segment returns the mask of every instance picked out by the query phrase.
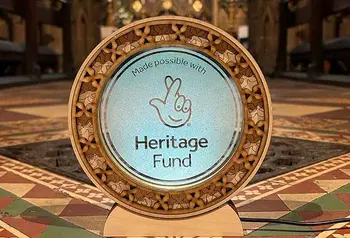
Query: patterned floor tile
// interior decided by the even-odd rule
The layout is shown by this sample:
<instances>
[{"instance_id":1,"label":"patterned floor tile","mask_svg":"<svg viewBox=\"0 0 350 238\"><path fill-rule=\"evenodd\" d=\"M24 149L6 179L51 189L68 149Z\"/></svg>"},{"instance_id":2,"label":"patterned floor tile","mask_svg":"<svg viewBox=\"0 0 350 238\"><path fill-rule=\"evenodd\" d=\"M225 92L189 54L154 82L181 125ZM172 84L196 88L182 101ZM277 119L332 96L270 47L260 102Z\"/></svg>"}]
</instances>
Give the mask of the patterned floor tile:
<instances>
[{"instance_id":1,"label":"patterned floor tile","mask_svg":"<svg viewBox=\"0 0 350 238\"><path fill-rule=\"evenodd\" d=\"M34 106L27 107L7 108L6 111L20 113L33 116L51 118L63 117L67 117L68 115L68 105L66 104L61 104L59 105L53 105L36 107Z\"/></svg>"},{"instance_id":2,"label":"patterned floor tile","mask_svg":"<svg viewBox=\"0 0 350 238\"><path fill-rule=\"evenodd\" d=\"M68 205L72 198L67 197L65 198L54 198L50 197L52 198L25 198L25 200L34 205L42 208L55 215L60 215L62 212L66 207Z\"/></svg>"},{"instance_id":3,"label":"patterned floor tile","mask_svg":"<svg viewBox=\"0 0 350 238\"><path fill-rule=\"evenodd\" d=\"M38 188L32 188L22 195L27 204L14 200L8 205L3 210L12 215L24 214L31 217L42 216L55 217L55 213L70 222L62 228L56 224L50 224L43 233L48 237L53 234L49 231L57 232L61 231L70 232L72 226L79 230L73 232L87 232L85 229L96 232L103 227L103 217L105 217L112 203L104 194L94 187L80 183L28 165L4 157L0 157L0 169L8 172L1 177L6 183L10 180L15 181L14 185L27 181L23 184L39 184ZM281 198L280 194L289 194L284 191L294 187L300 187L299 191L305 194L310 191L325 191L312 181L322 178L329 180L342 169L347 169L350 163L350 153L304 168L247 187L240 193L236 196L245 196L246 200L236 203L239 207L240 211L253 217L255 213L268 212L272 212L276 217L281 216L290 211ZM60 197L49 193L55 192L75 197L74 202L73 200L65 201L56 201L52 203L43 203L43 200L35 202L34 201L46 198L40 198L40 188L48 194L47 200L60 199ZM310 203L315 205L312 209L297 210L303 212L318 212L324 208L317 203L318 199ZM335 189L332 194L336 200L346 206L335 194L342 194L342 191L348 191L347 186ZM287 235L286 231L275 230L275 233L264 232L263 235ZM324 209L330 208L334 210L333 200L325 203ZM253 224L246 224L247 230L252 229ZM53 207L57 204L59 208L51 210L47 207ZM343 176L347 176L345 172L342 176L335 177L335 181ZM90 217L96 218L92 224ZM84 229L79 228L75 225L82 225ZM40 206L38 211L34 205ZM335 209L343 209L337 205ZM23 179L16 178L16 176L23 177ZM87 236L93 235L90 231ZM301 235L309 234L307 231ZM85 212L90 209L93 212ZM259 199L259 201L254 201L254 199ZM255 203L265 201L265 203ZM252 234L256 235L256 230ZM294 226L293 231L297 230ZM265 226L262 231L266 230ZM87 208L91 206L95 208ZM300 215L300 219L304 219ZM273 225L275 229L277 225ZM297 193L297 188L294 193Z\"/></svg>"},{"instance_id":4,"label":"patterned floor tile","mask_svg":"<svg viewBox=\"0 0 350 238\"><path fill-rule=\"evenodd\" d=\"M342 223L338 223L333 225L326 230L319 233L316 238L336 238L334 237L341 238L348 238L343 236L338 236L338 234L344 234L345 231L345 234L350 234L350 233L346 232L349 230L350 226L348 222L344 222ZM333 234L336 234L336 236L333 236ZM350 216L346 217L349 218L350 218Z\"/></svg>"},{"instance_id":5,"label":"patterned floor tile","mask_svg":"<svg viewBox=\"0 0 350 238\"><path fill-rule=\"evenodd\" d=\"M319 177L319 179L326 180L326 179L333 180L341 180L350 179L350 176L340 170L341 171L333 171L333 173L331 173L323 174L323 175Z\"/></svg>"},{"instance_id":6,"label":"patterned floor tile","mask_svg":"<svg viewBox=\"0 0 350 238\"><path fill-rule=\"evenodd\" d=\"M69 137L67 125L67 117L61 117L57 118L43 118L32 120L27 119L25 120L12 120L0 121L0 126L3 130L0 130L0 147L30 143L68 138Z\"/></svg>"},{"instance_id":7,"label":"patterned floor tile","mask_svg":"<svg viewBox=\"0 0 350 238\"><path fill-rule=\"evenodd\" d=\"M305 97L299 97L297 98L288 98L287 101L291 103L293 102L306 103L315 103L320 104L324 103L319 98ZM350 104L350 99L345 97L341 98L327 98L327 104L335 104L345 105Z\"/></svg>"},{"instance_id":8,"label":"patterned floor tile","mask_svg":"<svg viewBox=\"0 0 350 238\"><path fill-rule=\"evenodd\" d=\"M15 238L18 236L16 236L10 232L4 229L5 228L0 228L0 237L3 238Z\"/></svg>"},{"instance_id":9,"label":"patterned floor tile","mask_svg":"<svg viewBox=\"0 0 350 238\"><path fill-rule=\"evenodd\" d=\"M16 196L12 193L9 192L5 190L0 188L0 197L8 198L8 197L12 198L16 198Z\"/></svg>"},{"instance_id":10,"label":"patterned floor tile","mask_svg":"<svg viewBox=\"0 0 350 238\"><path fill-rule=\"evenodd\" d=\"M85 229L90 231L99 235L104 228L104 225L107 217L106 215L100 216L94 216L88 215L90 216L61 216L61 218L74 224L84 228Z\"/></svg>"},{"instance_id":11,"label":"patterned floor tile","mask_svg":"<svg viewBox=\"0 0 350 238\"><path fill-rule=\"evenodd\" d=\"M314 181L307 180L307 181L299 183L299 186L293 186L283 190L278 193L281 194L295 194L295 193L299 194L306 193L306 194L313 193L325 193L325 190L321 189L318 185L313 182Z\"/></svg>"},{"instance_id":12,"label":"patterned floor tile","mask_svg":"<svg viewBox=\"0 0 350 238\"><path fill-rule=\"evenodd\" d=\"M37 119L42 118L37 116L25 114L23 113L13 112L5 110L1 110L0 108L0 113L1 117L0 118L0 122L3 121L11 121L26 120Z\"/></svg>"},{"instance_id":13,"label":"patterned floor tile","mask_svg":"<svg viewBox=\"0 0 350 238\"><path fill-rule=\"evenodd\" d=\"M21 217L6 217L1 219L8 224L11 224L11 226L31 238L36 238L40 237L41 233L46 229L52 220L52 218L48 217L27 217L29 218Z\"/></svg>"},{"instance_id":14,"label":"patterned floor tile","mask_svg":"<svg viewBox=\"0 0 350 238\"><path fill-rule=\"evenodd\" d=\"M22 234L20 237L53 237L51 238L60 237L97 237L96 235L76 225L62 219L45 209L45 207L38 207L29 202L6 191L0 192L0 204L3 198L11 198L12 200L7 199L6 203L1 209L1 222L12 228L13 230ZM45 200L50 200L51 196ZM63 199L61 198L52 198L55 199ZM50 205L49 201L46 205Z\"/></svg>"},{"instance_id":15,"label":"patterned floor tile","mask_svg":"<svg viewBox=\"0 0 350 238\"><path fill-rule=\"evenodd\" d=\"M17 196L21 197L33 188L36 185L33 183L13 183L0 183L0 188L4 189L5 190L10 191Z\"/></svg>"},{"instance_id":16,"label":"patterned floor tile","mask_svg":"<svg viewBox=\"0 0 350 238\"><path fill-rule=\"evenodd\" d=\"M14 128L3 126L4 125L0 125L0 134L2 130L3 131L8 131Z\"/></svg>"},{"instance_id":17,"label":"patterned floor tile","mask_svg":"<svg viewBox=\"0 0 350 238\"><path fill-rule=\"evenodd\" d=\"M68 237L81 238L94 238L101 237L97 235L84 229L78 227L68 222L61 219L57 219L50 223L49 225L41 235L40 238L64 238Z\"/></svg>"},{"instance_id":18,"label":"patterned floor tile","mask_svg":"<svg viewBox=\"0 0 350 238\"><path fill-rule=\"evenodd\" d=\"M11 98L11 101L0 101L0 107L6 108L7 107L13 107L25 105L25 106L34 105L40 105L45 104L59 103L62 101L58 99L54 99L34 98L29 99L29 98L24 101L23 98L19 97L20 98Z\"/></svg>"},{"instance_id":19,"label":"patterned floor tile","mask_svg":"<svg viewBox=\"0 0 350 238\"><path fill-rule=\"evenodd\" d=\"M295 128L291 129L282 128L278 128L274 127L273 130L272 134L275 136L285 137L298 139L316 141L345 144L350 144L350 136L342 134L343 133L335 133L331 134L327 133L320 133L312 131L303 130Z\"/></svg>"},{"instance_id":20,"label":"patterned floor tile","mask_svg":"<svg viewBox=\"0 0 350 238\"><path fill-rule=\"evenodd\" d=\"M302 105L279 103L274 103L273 106L273 114L277 116L292 116L297 117L311 115L317 113L323 113L327 112L327 113L335 111L340 109L340 107L322 106L306 105Z\"/></svg>"},{"instance_id":21,"label":"patterned floor tile","mask_svg":"<svg viewBox=\"0 0 350 238\"><path fill-rule=\"evenodd\" d=\"M325 220L340 219L346 217L350 215L350 211L321 211L317 212L311 211L301 211L297 213L302 217L304 221L311 222L323 221ZM332 225L330 224L328 225L312 226L311 229L313 229L316 233L320 233L321 231L328 230Z\"/></svg>"},{"instance_id":22,"label":"patterned floor tile","mask_svg":"<svg viewBox=\"0 0 350 238\"><path fill-rule=\"evenodd\" d=\"M72 199L68 205L65 208L60 215L61 216L96 216L101 215L99 216L105 215L105 217L108 213L109 212L105 209L97 207L93 205L77 199Z\"/></svg>"},{"instance_id":23,"label":"patterned floor tile","mask_svg":"<svg viewBox=\"0 0 350 238\"><path fill-rule=\"evenodd\" d=\"M349 176L350 176L350 169L341 169L341 171Z\"/></svg>"},{"instance_id":24,"label":"patterned floor tile","mask_svg":"<svg viewBox=\"0 0 350 238\"><path fill-rule=\"evenodd\" d=\"M315 234L310 227L306 226L301 227L297 227L292 225L276 224L269 224L250 234L248 235L258 237L275 236L273 237L280 236L289 236L293 235L300 236L304 235L309 236L315 236ZM292 212L287 215L282 217L282 219L289 220L297 221L301 221L303 220L301 216L296 212Z\"/></svg>"},{"instance_id":25,"label":"patterned floor tile","mask_svg":"<svg viewBox=\"0 0 350 238\"><path fill-rule=\"evenodd\" d=\"M14 199L12 203L2 209L2 212L6 214L10 217L24 216L27 217L53 217L54 215L41 208L37 207L22 199L17 197L18 198Z\"/></svg>"},{"instance_id":26,"label":"patterned floor tile","mask_svg":"<svg viewBox=\"0 0 350 238\"><path fill-rule=\"evenodd\" d=\"M350 207L350 194L348 193L340 193L336 194L336 197L345 204L349 207Z\"/></svg>"},{"instance_id":27,"label":"patterned floor tile","mask_svg":"<svg viewBox=\"0 0 350 238\"><path fill-rule=\"evenodd\" d=\"M43 198L50 199L61 198L65 198L67 197L62 194L58 193L51 189L45 186L39 184L38 186L38 184L35 186L23 196L20 197L25 198Z\"/></svg>"},{"instance_id":28,"label":"patterned floor tile","mask_svg":"<svg viewBox=\"0 0 350 238\"><path fill-rule=\"evenodd\" d=\"M23 176L18 176L12 173L7 173L0 177L0 183L12 183L10 184L18 183L23 184L27 183L31 184L34 182L32 181L27 179L22 177Z\"/></svg>"},{"instance_id":29,"label":"patterned floor tile","mask_svg":"<svg viewBox=\"0 0 350 238\"><path fill-rule=\"evenodd\" d=\"M16 238L18 237L23 238L27 238L27 236L7 224L0 220L0 237L3 238Z\"/></svg>"},{"instance_id":30,"label":"patterned floor tile","mask_svg":"<svg viewBox=\"0 0 350 238\"><path fill-rule=\"evenodd\" d=\"M340 229L335 232L331 235L330 234L329 238L349 238L350 236L350 225L345 226L347 227L343 227L343 229Z\"/></svg>"},{"instance_id":31,"label":"patterned floor tile","mask_svg":"<svg viewBox=\"0 0 350 238\"><path fill-rule=\"evenodd\" d=\"M333 194L344 193L350 193L350 184L348 184L332 192Z\"/></svg>"},{"instance_id":32,"label":"patterned floor tile","mask_svg":"<svg viewBox=\"0 0 350 238\"><path fill-rule=\"evenodd\" d=\"M238 208L239 212L257 212L261 211L261 208L264 207L264 210L267 211L289 211L289 209L285 204L276 194L273 194L268 196L263 199L258 200L244 206Z\"/></svg>"},{"instance_id":33,"label":"patterned floor tile","mask_svg":"<svg viewBox=\"0 0 350 238\"><path fill-rule=\"evenodd\" d=\"M327 193L302 193L288 194L284 194L278 193L278 195L280 198L286 205L290 210L295 210L300 207L314 200L315 199L320 197L326 194Z\"/></svg>"},{"instance_id":34,"label":"patterned floor tile","mask_svg":"<svg viewBox=\"0 0 350 238\"><path fill-rule=\"evenodd\" d=\"M350 207L349 207L340 200L333 194L327 194L323 196L312 201L312 202L305 205L297 209L297 211L346 211L350 211Z\"/></svg>"},{"instance_id":35,"label":"patterned floor tile","mask_svg":"<svg viewBox=\"0 0 350 238\"><path fill-rule=\"evenodd\" d=\"M316 180L314 181L315 183L316 184L325 191L327 192L331 192L341 187L350 183L350 179L345 180L339 179L334 179L332 180ZM320 177L316 178L319 179L320 179Z\"/></svg>"},{"instance_id":36,"label":"patterned floor tile","mask_svg":"<svg viewBox=\"0 0 350 238\"><path fill-rule=\"evenodd\" d=\"M1 196L0 199L0 208L1 210L6 207L14 201L15 197L4 197L0 195Z\"/></svg>"},{"instance_id":37,"label":"patterned floor tile","mask_svg":"<svg viewBox=\"0 0 350 238\"><path fill-rule=\"evenodd\" d=\"M280 212L278 211L274 211L272 212L239 212L239 216L241 217L254 218L267 218L276 219L282 217L290 212L291 211L284 211ZM249 222L243 222L243 226L245 231L245 234L248 234L266 225L268 223L263 223L259 222L255 223Z\"/></svg>"},{"instance_id":38,"label":"patterned floor tile","mask_svg":"<svg viewBox=\"0 0 350 238\"><path fill-rule=\"evenodd\" d=\"M332 119L344 119L349 120L350 118L350 109L341 109L339 110L335 110L331 112L318 113L316 114L310 115L310 117L329 118Z\"/></svg>"}]
</instances>

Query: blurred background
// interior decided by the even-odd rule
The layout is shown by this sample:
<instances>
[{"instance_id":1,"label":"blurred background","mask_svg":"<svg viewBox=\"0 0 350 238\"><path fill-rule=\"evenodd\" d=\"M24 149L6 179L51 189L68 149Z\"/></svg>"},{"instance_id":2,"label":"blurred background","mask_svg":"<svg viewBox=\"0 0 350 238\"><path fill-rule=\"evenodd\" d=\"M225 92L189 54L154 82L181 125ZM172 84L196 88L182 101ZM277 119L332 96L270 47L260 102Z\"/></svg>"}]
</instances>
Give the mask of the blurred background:
<instances>
[{"instance_id":1,"label":"blurred background","mask_svg":"<svg viewBox=\"0 0 350 238\"><path fill-rule=\"evenodd\" d=\"M115 30L133 21L153 16L172 15L191 17L209 22L223 29L241 41L250 51L256 59L265 74L271 76L282 76L295 78L324 79L331 81L349 81L350 61L350 0L345 0L0 0L0 85L12 84L16 82L65 78L72 79L86 56L101 40Z\"/></svg>"},{"instance_id":2,"label":"blurred background","mask_svg":"<svg viewBox=\"0 0 350 238\"><path fill-rule=\"evenodd\" d=\"M68 101L73 80L83 61L95 46L112 32L133 21L153 16L176 15L195 18L214 24L238 39L254 56L266 77L272 100L273 112L272 140L266 158L252 182L264 181L250 186L232 198L242 217L254 217L279 218L301 221L315 221L342 218L350 215L350 10L350 0L0 0L0 237L100 237L108 211L113 204L109 198L94 187L80 166L72 150L68 129ZM304 234L299 232L300 227L259 223L244 223L245 233L257 237L266 236L297 235L301 237L343 237L350 233L350 223L342 223L347 230L336 228L319 233L332 225L314 228L303 227ZM248 148L254 150L260 142L258 137ZM89 100L95 96L86 92L83 97ZM92 124L87 124L86 134L93 130ZM255 116L259 117L261 110L255 110Z\"/></svg>"}]
</instances>

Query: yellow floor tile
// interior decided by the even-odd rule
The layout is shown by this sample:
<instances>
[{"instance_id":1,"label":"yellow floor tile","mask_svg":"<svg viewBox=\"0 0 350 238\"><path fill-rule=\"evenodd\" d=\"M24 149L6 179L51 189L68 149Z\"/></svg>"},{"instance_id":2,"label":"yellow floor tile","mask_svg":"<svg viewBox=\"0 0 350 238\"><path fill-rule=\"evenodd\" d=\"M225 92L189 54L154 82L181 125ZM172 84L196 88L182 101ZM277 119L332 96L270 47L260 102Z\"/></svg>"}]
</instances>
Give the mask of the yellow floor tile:
<instances>
[{"instance_id":1,"label":"yellow floor tile","mask_svg":"<svg viewBox=\"0 0 350 238\"><path fill-rule=\"evenodd\" d=\"M105 223L107 216L63 216L61 218L74 224L84 228L88 230L92 230L97 234L102 234Z\"/></svg>"},{"instance_id":2,"label":"yellow floor tile","mask_svg":"<svg viewBox=\"0 0 350 238\"><path fill-rule=\"evenodd\" d=\"M43 117L55 118L60 117L67 117L68 108L68 104L58 104L60 105L45 106L31 107L27 107L9 108L5 110L15 112L26 114Z\"/></svg>"},{"instance_id":3,"label":"yellow floor tile","mask_svg":"<svg viewBox=\"0 0 350 238\"><path fill-rule=\"evenodd\" d=\"M48 211L53 214L58 215L62 212L71 200L73 198L25 198L23 199L27 201L30 203Z\"/></svg>"},{"instance_id":4,"label":"yellow floor tile","mask_svg":"<svg viewBox=\"0 0 350 238\"><path fill-rule=\"evenodd\" d=\"M305 204L310 202L317 198L318 198L326 194L326 193L305 193L301 194L277 194L290 210L294 210L300 207Z\"/></svg>"},{"instance_id":5,"label":"yellow floor tile","mask_svg":"<svg viewBox=\"0 0 350 238\"><path fill-rule=\"evenodd\" d=\"M306 105L278 103L274 103L272 104L273 110L273 115L280 116L304 116L313 114L320 113L328 112L338 110L343 108L341 107L321 106Z\"/></svg>"},{"instance_id":6,"label":"yellow floor tile","mask_svg":"<svg viewBox=\"0 0 350 238\"><path fill-rule=\"evenodd\" d=\"M344 179L346 180L315 180L314 183L316 184L322 189L329 193L345 185L350 183L350 180Z\"/></svg>"},{"instance_id":7,"label":"yellow floor tile","mask_svg":"<svg viewBox=\"0 0 350 238\"><path fill-rule=\"evenodd\" d=\"M5 190L9 191L19 197L21 197L30 191L35 185L36 184L28 183L0 183L0 188L1 188Z\"/></svg>"},{"instance_id":8,"label":"yellow floor tile","mask_svg":"<svg viewBox=\"0 0 350 238\"><path fill-rule=\"evenodd\" d=\"M340 169L342 172L350 176L350 169Z\"/></svg>"}]
</instances>

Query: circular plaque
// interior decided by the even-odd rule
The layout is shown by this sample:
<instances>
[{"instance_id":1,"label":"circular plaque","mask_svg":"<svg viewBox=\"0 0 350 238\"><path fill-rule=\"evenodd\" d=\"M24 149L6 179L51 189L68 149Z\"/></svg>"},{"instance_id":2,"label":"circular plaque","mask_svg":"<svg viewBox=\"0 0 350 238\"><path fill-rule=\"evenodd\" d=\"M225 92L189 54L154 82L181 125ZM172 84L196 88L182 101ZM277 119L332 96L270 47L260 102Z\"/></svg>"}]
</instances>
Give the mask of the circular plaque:
<instances>
[{"instance_id":1,"label":"circular plaque","mask_svg":"<svg viewBox=\"0 0 350 238\"><path fill-rule=\"evenodd\" d=\"M254 60L239 42L223 31L209 24L192 19L172 16L152 18L136 22L120 29L99 44L86 59L76 77L72 90L70 100L69 126L74 150L82 167L92 181L104 192L124 208L146 216L168 218L183 218L197 215L213 210L226 202L250 181L260 166L266 154L271 135L271 118L270 98L264 77Z\"/></svg>"}]
</instances>

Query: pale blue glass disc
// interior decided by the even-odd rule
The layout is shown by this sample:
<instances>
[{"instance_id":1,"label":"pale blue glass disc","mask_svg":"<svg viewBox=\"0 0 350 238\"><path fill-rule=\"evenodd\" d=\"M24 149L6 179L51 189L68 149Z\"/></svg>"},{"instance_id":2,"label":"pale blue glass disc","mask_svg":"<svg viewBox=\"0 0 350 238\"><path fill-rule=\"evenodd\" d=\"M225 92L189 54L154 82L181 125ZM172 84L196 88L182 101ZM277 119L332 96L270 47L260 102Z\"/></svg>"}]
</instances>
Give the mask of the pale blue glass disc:
<instances>
[{"instance_id":1,"label":"pale blue glass disc","mask_svg":"<svg viewBox=\"0 0 350 238\"><path fill-rule=\"evenodd\" d=\"M244 118L243 104L237 87L226 71L214 60L208 56L196 51L179 47L161 47L142 52L127 59L116 71L103 90L99 103L100 109L99 116L103 139L114 161L124 168L127 172L141 180L155 186L161 186L171 189L180 186L190 186L199 184L210 178L222 168L232 156L236 149L240 140Z\"/></svg>"}]
</instances>

